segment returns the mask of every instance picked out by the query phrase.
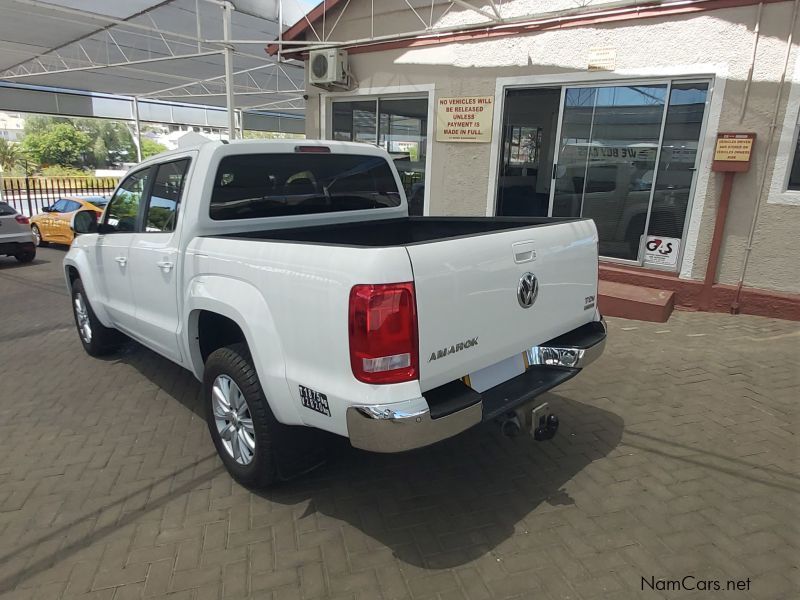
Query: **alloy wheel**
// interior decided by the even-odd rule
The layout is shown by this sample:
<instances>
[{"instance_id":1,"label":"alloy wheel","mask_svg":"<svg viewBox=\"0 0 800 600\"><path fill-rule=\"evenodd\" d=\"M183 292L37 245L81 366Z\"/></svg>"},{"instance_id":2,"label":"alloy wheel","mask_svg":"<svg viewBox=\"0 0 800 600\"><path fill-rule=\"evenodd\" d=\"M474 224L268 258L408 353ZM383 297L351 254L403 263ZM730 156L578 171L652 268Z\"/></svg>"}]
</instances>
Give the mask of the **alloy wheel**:
<instances>
[{"instance_id":1,"label":"alloy wheel","mask_svg":"<svg viewBox=\"0 0 800 600\"><path fill-rule=\"evenodd\" d=\"M212 388L212 409L215 422L222 444L230 456L238 463L242 465L247 465L251 463L254 457L256 444L253 422L249 407L243 394L238 385L228 375L218 375L214 381Z\"/></svg>"},{"instance_id":2,"label":"alloy wheel","mask_svg":"<svg viewBox=\"0 0 800 600\"><path fill-rule=\"evenodd\" d=\"M74 300L74 308L79 332L82 339L86 344L90 344L92 339L92 329L87 306L81 293L76 293Z\"/></svg>"}]
</instances>

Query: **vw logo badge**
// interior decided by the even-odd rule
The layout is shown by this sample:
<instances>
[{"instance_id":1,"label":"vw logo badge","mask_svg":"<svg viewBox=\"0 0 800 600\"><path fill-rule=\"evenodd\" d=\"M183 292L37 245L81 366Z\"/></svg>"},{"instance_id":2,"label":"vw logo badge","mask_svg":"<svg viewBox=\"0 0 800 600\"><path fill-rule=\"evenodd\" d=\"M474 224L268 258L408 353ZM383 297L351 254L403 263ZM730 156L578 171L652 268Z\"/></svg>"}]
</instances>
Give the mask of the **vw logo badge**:
<instances>
[{"instance_id":1,"label":"vw logo badge","mask_svg":"<svg viewBox=\"0 0 800 600\"><path fill-rule=\"evenodd\" d=\"M519 304L523 308L530 308L535 302L537 298L539 285L536 277L533 273L527 272L520 278L517 294Z\"/></svg>"}]
</instances>

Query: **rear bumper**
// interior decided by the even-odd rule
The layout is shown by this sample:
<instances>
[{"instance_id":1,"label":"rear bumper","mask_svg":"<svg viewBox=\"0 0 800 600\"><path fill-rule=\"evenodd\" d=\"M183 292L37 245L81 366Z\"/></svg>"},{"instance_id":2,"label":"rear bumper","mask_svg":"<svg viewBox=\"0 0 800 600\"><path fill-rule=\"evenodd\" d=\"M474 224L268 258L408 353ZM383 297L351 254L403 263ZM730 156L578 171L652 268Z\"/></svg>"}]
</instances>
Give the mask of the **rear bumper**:
<instances>
[{"instance_id":1,"label":"rear bumper","mask_svg":"<svg viewBox=\"0 0 800 600\"><path fill-rule=\"evenodd\" d=\"M35 244L27 238L22 241L4 241L0 242L0 256L5 255L12 256L21 253L35 251Z\"/></svg>"},{"instance_id":2,"label":"rear bumper","mask_svg":"<svg viewBox=\"0 0 800 600\"><path fill-rule=\"evenodd\" d=\"M392 453L422 447L453 436L481 422L499 417L529 402L539 395L570 379L603 353L606 340L605 324L602 320L587 324L540 346L527 350L529 367L524 373L482 393L474 391L461 381L454 381L424 393L427 408L421 408L419 402L369 406L350 406L347 411L348 435L353 446L375 452Z\"/></svg>"}]
</instances>

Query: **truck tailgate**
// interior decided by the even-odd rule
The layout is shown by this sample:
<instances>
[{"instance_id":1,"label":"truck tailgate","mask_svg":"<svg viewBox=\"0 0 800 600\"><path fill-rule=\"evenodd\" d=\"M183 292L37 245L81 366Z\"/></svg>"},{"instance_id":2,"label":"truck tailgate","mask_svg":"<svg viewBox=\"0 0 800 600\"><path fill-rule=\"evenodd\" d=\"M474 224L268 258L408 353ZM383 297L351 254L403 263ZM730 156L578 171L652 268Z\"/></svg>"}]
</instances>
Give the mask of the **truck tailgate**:
<instances>
[{"instance_id":1,"label":"truck tailgate","mask_svg":"<svg viewBox=\"0 0 800 600\"><path fill-rule=\"evenodd\" d=\"M493 365L593 320L597 290L597 232L592 220L574 220L406 246L414 274L419 329L420 383L423 392ZM535 277L539 292L531 306L523 307L529 299L524 283L521 301L519 291L521 280L529 273Z\"/></svg>"}]
</instances>

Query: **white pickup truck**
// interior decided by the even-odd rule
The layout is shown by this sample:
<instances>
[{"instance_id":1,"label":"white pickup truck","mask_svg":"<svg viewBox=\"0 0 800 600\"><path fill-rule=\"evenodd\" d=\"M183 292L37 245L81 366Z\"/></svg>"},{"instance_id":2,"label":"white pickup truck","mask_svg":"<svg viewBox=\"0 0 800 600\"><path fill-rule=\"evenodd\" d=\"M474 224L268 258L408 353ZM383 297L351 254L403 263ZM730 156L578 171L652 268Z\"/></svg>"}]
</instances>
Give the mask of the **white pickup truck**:
<instances>
[{"instance_id":1,"label":"white pickup truck","mask_svg":"<svg viewBox=\"0 0 800 600\"><path fill-rule=\"evenodd\" d=\"M571 378L602 352L607 331L595 304L597 292L597 233L592 220L539 218L410 217L399 175L386 151L366 144L296 140L213 143L162 154L137 166L123 179L99 220L78 212L72 222L78 236L63 261L78 332L85 350L92 356L112 352L127 335L192 372L201 382L209 430L222 460L233 477L247 486L262 487L282 476L287 426L307 426L348 437L354 447L379 452L397 452L432 444L487 420L498 421L509 435L527 427L538 440L553 437L558 418L533 402L538 395Z\"/></svg>"}]
</instances>

